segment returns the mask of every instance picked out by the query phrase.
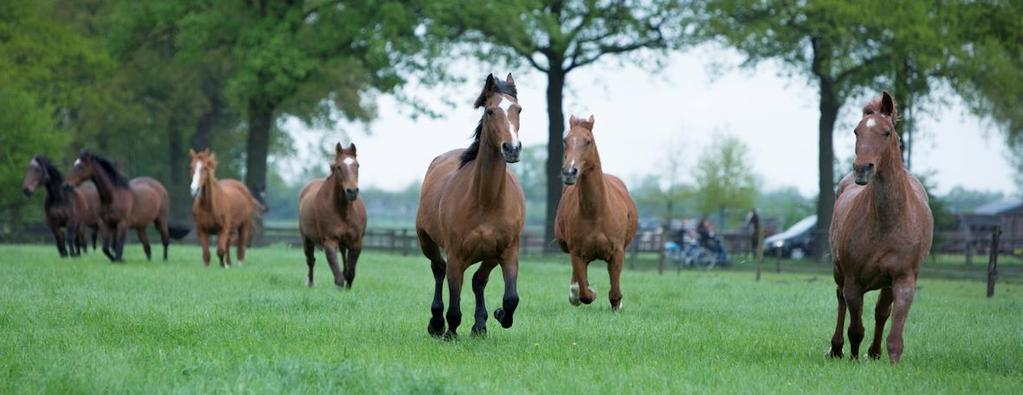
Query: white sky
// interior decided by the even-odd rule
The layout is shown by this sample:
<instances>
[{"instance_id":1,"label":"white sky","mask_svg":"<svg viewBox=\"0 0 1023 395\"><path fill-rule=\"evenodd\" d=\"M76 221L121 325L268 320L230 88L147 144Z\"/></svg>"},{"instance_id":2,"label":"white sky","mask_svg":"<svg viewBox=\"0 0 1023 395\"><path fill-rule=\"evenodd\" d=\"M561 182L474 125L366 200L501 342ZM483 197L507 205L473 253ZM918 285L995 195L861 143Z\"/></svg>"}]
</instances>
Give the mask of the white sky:
<instances>
[{"instance_id":1,"label":"white sky","mask_svg":"<svg viewBox=\"0 0 1023 395\"><path fill-rule=\"evenodd\" d=\"M645 174L662 172L661 163L670 144L681 145L687 168L692 166L701 149L720 130L737 136L750 145L755 171L767 189L791 184L807 195L817 194L817 96L814 86L799 77L781 76L780 68L766 63L755 70L733 68L742 58L733 51L704 47L673 55L663 71L653 74L637 67L605 62L578 69L570 73L564 106L566 123L570 114L582 116L595 115L595 133L605 171L622 176L628 184L636 182ZM458 104L454 109L423 99L445 118L413 120L403 106L387 95L379 99L379 116L367 129L348 126L346 136L337 132L308 130L295 120L282 125L298 142L300 160L289 165L294 170L316 156L310 155L311 146L321 141L354 140L359 148L360 184L393 190L402 188L422 178L431 159L448 150L466 146L481 113L471 107L488 71L472 66L464 68L465 85L427 89L411 87L406 91L420 98L445 97ZM979 119L966 113L961 103L953 99L949 105L918 121L918 132L927 135L914 148L914 172L934 171L939 194L957 185L978 189L1017 192L1000 135ZM540 72L520 70L514 74L523 110L520 135L524 145L546 143L547 127L545 94L546 80ZM854 139L851 130L858 118L863 99L855 99L840 112L835 134L836 156L843 159L852 155ZM712 72L716 64L725 64L731 68ZM508 70L492 70L503 78Z\"/></svg>"}]
</instances>

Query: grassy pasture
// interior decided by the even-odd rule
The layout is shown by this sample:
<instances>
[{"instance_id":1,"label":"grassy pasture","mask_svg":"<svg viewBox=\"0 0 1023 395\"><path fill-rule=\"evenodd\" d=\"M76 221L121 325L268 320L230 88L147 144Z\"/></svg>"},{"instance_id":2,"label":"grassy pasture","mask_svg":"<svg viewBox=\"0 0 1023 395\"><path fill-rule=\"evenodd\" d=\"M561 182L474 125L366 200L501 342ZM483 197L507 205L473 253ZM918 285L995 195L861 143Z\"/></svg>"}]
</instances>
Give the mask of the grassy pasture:
<instances>
[{"instance_id":1,"label":"grassy pasture","mask_svg":"<svg viewBox=\"0 0 1023 395\"><path fill-rule=\"evenodd\" d=\"M666 272L628 271L623 275L624 311L613 315L607 304L607 275L602 263L591 266L591 279L600 296L593 305L574 308L567 302L569 270L563 259L532 259L522 262L519 282L521 302L513 329L504 330L491 318L487 339L469 338L473 305L468 285L463 294L462 339L452 342L434 340L425 333L433 280L423 258L364 253L352 291L335 290L322 255L318 256L316 288L305 288L305 264L300 249L277 247L253 249L244 268L202 268L198 247L172 245L170 262L146 263L137 244L126 246L126 264L113 265L97 254L74 260L60 260L51 246L1 246L0 251L0 393L206 392L501 393L767 392L780 393L1023 393L1023 284L1000 282L995 299L985 299L983 282L922 277L906 331L906 350L901 364L893 368L887 361L833 361L823 358L835 321L834 285L829 275L817 273L777 274L767 271L759 284L746 270ZM487 291L488 311L499 306L503 284L496 270ZM870 342L876 292L868 294L865 321Z\"/></svg>"}]
</instances>

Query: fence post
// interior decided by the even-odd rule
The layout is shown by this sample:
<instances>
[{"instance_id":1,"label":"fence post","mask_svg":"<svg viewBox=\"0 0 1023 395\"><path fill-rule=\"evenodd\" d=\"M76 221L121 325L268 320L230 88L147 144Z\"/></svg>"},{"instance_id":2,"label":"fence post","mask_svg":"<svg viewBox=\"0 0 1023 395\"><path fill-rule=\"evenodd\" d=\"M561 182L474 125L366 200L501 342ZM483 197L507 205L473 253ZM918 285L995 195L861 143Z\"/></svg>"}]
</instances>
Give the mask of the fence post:
<instances>
[{"instance_id":1,"label":"fence post","mask_svg":"<svg viewBox=\"0 0 1023 395\"><path fill-rule=\"evenodd\" d=\"M402 232L402 256L408 256L411 244L408 235L408 228L403 228L401 234Z\"/></svg>"},{"instance_id":2,"label":"fence post","mask_svg":"<svg viewBox=\"0 0 1023 395\"><path fill-rule=\"evenodd\" d=\"M662 275L664 271L666 255L664 245L664 239L661 237L669 231L671 225L666 225L661 229L663 229L661 235L656 235L658 236L654 239L658 242L656 246L659 253L658 270L658 274Z\"/></svg>"},{"instance_id":3,"label":"fence post","mask_svg":"<svg viewBox=\"0 0 1023 395\"><path fill-rule=\"evenodd\" d=\"M639 235L638 235L632 240L629 264L630 269L636 269L636 262L638 255L639 249L639 245L641 242Z\"/></svg>"},{"instance_id":4,"label":"fence post","mask_svg":"<svg viewBox=\"0 0 1023 395\"><path fill-rule=\"evenodd\" d=\"M992 233L992 237L990 255L988 267L987 297L990 298L994 296L995 287L995 283L997 279L997 263L999 251L999 241L1001 233L1000 226L996 226Z\"/></svg>"},{"instance_id":5,"label":"fence post","mask_svg":"<svg viewBox=\"0 0 1023 395\"><path fill-rule=\"evenodd\" d=\"M763 230L758 224L754 232L754 237L755 241L754 246L754 250L752 254L756 263L756 281L759 282L761 278L761 266L763 259L763 252L764 248L763 244L764 234Z\"/></svg>"}]
</instances>

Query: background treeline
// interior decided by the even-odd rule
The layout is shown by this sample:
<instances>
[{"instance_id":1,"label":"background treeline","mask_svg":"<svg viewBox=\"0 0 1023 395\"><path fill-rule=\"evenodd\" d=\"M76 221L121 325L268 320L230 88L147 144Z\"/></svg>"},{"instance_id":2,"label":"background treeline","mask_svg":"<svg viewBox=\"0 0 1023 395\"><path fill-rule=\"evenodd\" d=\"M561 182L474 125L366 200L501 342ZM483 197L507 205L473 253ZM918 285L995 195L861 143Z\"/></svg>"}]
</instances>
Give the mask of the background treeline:
<instances>
[{"instance_id":1,"label":"background treeline","mask_svg":"<svg viewBox=\"0 0 1023 395\"><path fill-rule=\"evenodd\" d=\"M761 191L742 142L723 135L684 165L666 153L662 172L650 175L634 188L644 217L713 215L733 226L750 206L761 207L787 224L813 211L829 219L837 168L832 143L838 110L882 88L892 90L903 111L902 130L909 164L918 135L913 122L954 94L998 131L1015 153L1010 162L1023 171L1023 1L859 1L711 0L597 1L511 0L496 2L458 0L292 1L252 0L7 0L0 3L0 186L0 219L4 232L15 231L39 214L25 208L42 198L24 199L17 187L32 154L46 153L65 169L80 148L92 149L112 157L128 175L151 175L163 181L171 193L176 221L188 221L186 150L210 147L219 153L219 176L239 178L256 191L266 191L270 221L294 218L296 186L285 182L274 164L295 154L294 143L278 122L291 117L316 128L335 130L340 121L363 122L376 117L375 101L380 95L393 95L421 114L433 115L406 98L405 85L439 86L459 79L447 66L453 61L472 60L513 69L531 69L546 76L549 140L546 150L535 148L518 169L531 204L529 224L549 230L559 195L563 127L562 97L572 71L607 60L629 62L656 72L671 52L708 42L739 50L750 68L765 60L782 64L791 77L811 83L819 92L820 196L806 198L793 190ZM380 204L382 224L403 225L416 194L415 185L402 192L367 191Z\"/></svg>"}]
</instances>

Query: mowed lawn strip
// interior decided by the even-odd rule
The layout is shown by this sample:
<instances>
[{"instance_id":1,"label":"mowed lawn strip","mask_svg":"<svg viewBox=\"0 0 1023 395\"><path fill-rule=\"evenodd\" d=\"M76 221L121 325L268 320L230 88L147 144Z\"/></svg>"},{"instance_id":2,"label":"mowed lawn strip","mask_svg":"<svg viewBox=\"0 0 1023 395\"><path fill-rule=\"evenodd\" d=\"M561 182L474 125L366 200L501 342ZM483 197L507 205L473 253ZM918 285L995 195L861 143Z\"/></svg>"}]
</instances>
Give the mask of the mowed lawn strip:
<instances>
[{"instance_id":1,"label":"mowed lawn strip","mask_svg":"<svg viewBox=\"0 0 1023 395\"><path fill-rule=\"evenodd\" d=\"M126 264L110 264L99 254L61 261L51 246L0 246L0 393L191 392L248 392L541 393L701 392L922 393L1023 393L1023 285L1000 284L995 299L985 299L983 282L921 279L906 331L904 362L894 368L886 361L836 361L823 358L835 323L834 283L830 276L768 273L756 284L749 272L685 271L680 274L626 271L622 276L623 312L612 314L607 301L607 273L603 264L592 264L589 275L600 296L594 304L576 308L568 304L569 268L566 257L523 261L519 272L521 303L512 329L504 330L491 316L486 339L470 338L474 307L470 286L463 287L461 339L451 342L434 340L426 332L433 281L425 258L373 253L363 254L352 291L336 290L323 255L318 252L315 288L305 287L305 261L300 249L273 247L252 249L243 268L203 268L198 247L171 245L171 261L145 262L138 245L126 245ZM489 313L499 306L503 290L501 272L495 271L486 292ZM868 293L864 317L868 333L860 353L865 354L873 333L873 308L878 293Z\"/></svg>"}]
</instances>

